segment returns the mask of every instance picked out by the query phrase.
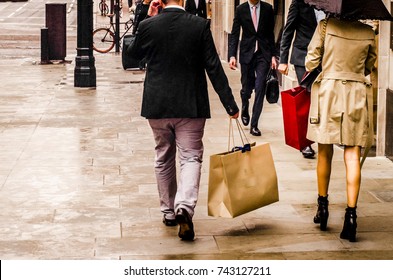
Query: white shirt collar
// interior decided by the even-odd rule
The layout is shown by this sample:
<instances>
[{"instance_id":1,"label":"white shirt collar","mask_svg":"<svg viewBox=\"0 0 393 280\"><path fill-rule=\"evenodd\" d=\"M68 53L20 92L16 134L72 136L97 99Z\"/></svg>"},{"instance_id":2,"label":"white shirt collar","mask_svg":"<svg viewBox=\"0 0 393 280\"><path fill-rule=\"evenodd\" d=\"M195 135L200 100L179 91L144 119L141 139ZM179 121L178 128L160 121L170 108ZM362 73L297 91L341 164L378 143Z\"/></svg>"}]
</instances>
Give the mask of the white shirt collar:
<instances>
[{"instance_id":1,"label":"white shirt collar","mask_svg":"<svg viewBox=\"0 0 393 280\"><path fill-rule=\"evenodd\" d=\"M185 10L184 7L177 5L168 5L163 9L171 8L175 8L183 10Z\"/></svg>"},{"instance_id":2,"label":"white shirt collar","mask_svg":"<svg viewBox=\"0 0 393 280\"><path fill-rule=\"evenodd\" d=\"M248 2L251 9L254 5L255 4L252 4L249 0ZM255 6L258 8L260 5L260 1L258 1L258 2Z\"/></svg>"}]
</instances>

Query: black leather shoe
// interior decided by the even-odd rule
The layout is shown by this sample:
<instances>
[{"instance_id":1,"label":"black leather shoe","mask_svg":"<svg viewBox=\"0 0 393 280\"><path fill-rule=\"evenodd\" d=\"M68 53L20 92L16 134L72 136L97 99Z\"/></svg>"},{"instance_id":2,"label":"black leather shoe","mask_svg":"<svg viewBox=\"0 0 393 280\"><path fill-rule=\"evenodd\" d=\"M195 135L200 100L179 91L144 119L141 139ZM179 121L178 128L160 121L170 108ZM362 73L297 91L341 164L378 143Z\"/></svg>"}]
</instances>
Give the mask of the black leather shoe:
<instances>
[{"instance_id":1,"label":"black leather shoe","mask_svg":"<svg viewBox=\"0 0 393 280\"><path fill-rule=\"evenodd\" d=\"M302 153L304 158L314 158L315 152L312 148L311 146L308 146L304 148L301 152Z\"/></svg>"},{"instance_id":2,"label":"black leather shoe","mask_svg":"<svg viewBox=\"0 0 393 280\"><path fill-rule=\"evenodd\" d=\"M176 226L177 224L176 220L174 219L168 219L164 216L162 221L166 226L171 227Z\"/></svg>"},{"instance_id":3,"label":"black leather shoe","mask_svg":"<svg viewBox=\"0 0 393 280\"><path fill-rule=\"evenodd\" d=\"M244 104L242 105L241 118L242 122L244 126L247 126L248 125L250 120L250 116L248 110L248 104Z\"/></svg>"},{"instance_id":4,"label":"black leather shoe","mask_svg":"<svg viewBox=\"0 0 393 280\"><path fill-rule=\"evenodd\" d=\"M256 127L252 127L250 130L250 134L252 134L254 136L261 136L261 131Z\"/></svg>"},{"instance_id":5,"label":"black leather shoe","mask_svg":"<svg viewBox=\"0 0 393 280\"><path fill-rule=\"evenodd\" d=\"M188 241L193 241L195 236L192 219L189 214L185 209L181 208L179 208L176 215L176 220L180 227L179 228L178 236L183 240Z\"/></svg>"}]
</instances>

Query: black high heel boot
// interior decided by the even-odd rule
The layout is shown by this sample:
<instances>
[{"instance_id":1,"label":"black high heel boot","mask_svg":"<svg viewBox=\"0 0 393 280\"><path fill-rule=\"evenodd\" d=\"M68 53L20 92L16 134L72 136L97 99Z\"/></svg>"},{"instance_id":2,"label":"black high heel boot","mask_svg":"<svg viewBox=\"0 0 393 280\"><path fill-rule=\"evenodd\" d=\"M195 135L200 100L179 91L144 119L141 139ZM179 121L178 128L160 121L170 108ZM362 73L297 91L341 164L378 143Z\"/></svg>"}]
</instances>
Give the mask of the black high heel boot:
<instances>
[{"instance_id":1,"label":"black high heel boot","mask_svg":"<svg viewBox=\"0 0 393 280\"><path fill-rule=\"evenodd\" d=\"M356 242L356 232L357 224L356 220L357 218L356 211L356 207L347 207L346 210L344 223L342 233L341 231L340 238L342 239L346 239L350 241L351 242Z\"/></svg>"},{"instance_id":2,"label":"black high heel boot","mask_svg":"<svg viewBox=\"0 0 393 280\"><path fill-rule=\"evenodd\" d=\"M318 207L316 215L314 218L314 223L318 224L319 222L320 226L320 230L325 231L326 231L328 218L329 217L328 206L328 196L324 197L322 196L318 196Z\"/></svg>"}]
</instances>

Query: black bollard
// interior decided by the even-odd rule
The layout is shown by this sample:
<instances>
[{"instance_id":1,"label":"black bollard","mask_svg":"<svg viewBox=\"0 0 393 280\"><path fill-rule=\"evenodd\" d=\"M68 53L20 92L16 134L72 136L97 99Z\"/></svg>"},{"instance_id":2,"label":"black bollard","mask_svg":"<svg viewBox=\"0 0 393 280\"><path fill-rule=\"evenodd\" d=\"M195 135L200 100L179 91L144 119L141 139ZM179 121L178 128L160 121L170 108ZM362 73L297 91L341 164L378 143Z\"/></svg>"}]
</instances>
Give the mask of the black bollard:
<instances>
[{"instance_id":1,"label":"black bollard","mask_svg":"<svg viewBox=\"0 0 393 280\"><path fill-rule=\"evenodd\" d=\"M48 33L48 29L47 27L43 27L42 29L41 27L41 64L48 64L50 63L49 58L49 50Z\"/></svg>"},{"instance_id":2,"label":"black bollard","mask_svg":"<svg viewBox=\"0 0 393 280\"><path fill-rule=\"evenodd\" d=\"M93 35L92 37L93 29L93 0L77 0L77 55L75 60L74 79L74 87L96 87L96 76L95 59L93 55Z\"/></svg>"}]
</instances>

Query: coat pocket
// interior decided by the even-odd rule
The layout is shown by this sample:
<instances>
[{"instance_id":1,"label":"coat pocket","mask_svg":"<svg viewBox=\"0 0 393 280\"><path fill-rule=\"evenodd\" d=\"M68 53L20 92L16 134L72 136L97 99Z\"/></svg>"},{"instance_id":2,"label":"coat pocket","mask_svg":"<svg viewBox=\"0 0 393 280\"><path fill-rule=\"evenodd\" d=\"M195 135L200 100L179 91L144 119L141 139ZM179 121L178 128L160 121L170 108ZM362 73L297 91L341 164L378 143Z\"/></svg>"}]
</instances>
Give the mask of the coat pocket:
<instances>
[{"instance_id":1,"label":"coat pocket","mask_svg":"<svg viewBox=\"0 0 393 280\"><path fill-rule=\"evenodd\" d=\"M366 99L367 89L365 83L353 82L346 92L346 100L345 109L348 115L348 117L351 121L358 122L362 119L367 117L367 97Z\"/></svg>"}]
</instances>

